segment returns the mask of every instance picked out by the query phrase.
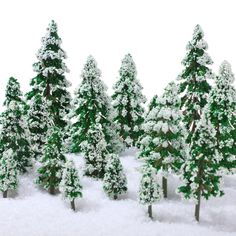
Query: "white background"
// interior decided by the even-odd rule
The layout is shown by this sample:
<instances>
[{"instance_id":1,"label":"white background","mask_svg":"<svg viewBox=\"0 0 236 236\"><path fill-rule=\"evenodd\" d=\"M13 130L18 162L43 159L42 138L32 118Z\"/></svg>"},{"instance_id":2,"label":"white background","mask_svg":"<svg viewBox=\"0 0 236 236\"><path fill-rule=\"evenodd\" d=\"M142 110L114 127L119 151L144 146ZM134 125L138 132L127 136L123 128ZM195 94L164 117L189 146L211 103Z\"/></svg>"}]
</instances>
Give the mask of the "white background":
<instances>
[{"instance_id":1,"label":"white background","mask_svg":"<svg viewBox=\"0 0 236 236\"><path fill-rule=\"evenodd\" d=\"M141 1L135 0L86 0L82 1L76 0L40 0L36 1L30 0L1 0L0 5L0 102L3 103L6 82L10 76L16 77L20 82L24 93L29 89L29 80L36 75L32 69L32 64L37 61L35 54L41 45L41 39L45 34L48 23L53 19L58 23L58 32L63 41L62 46L68 56L66 63L70 70L67 77L72 83L71 92L81 82L80 73L87 57L90 53L95 57L102 72L102 78L109 88L109 94L111 94L111 89L117 78L121 60L127 52L131 53L136 63L139 79L144 88L144 92L149 99L155 94L161 94L168 81L174 80L183 68L181 62L186 52L185 48L188 41L191 40L194 26L200 23L205 33L205 39L209 45L208 51L214 62L212 68L217 74L220 63L226 59L232 64L233 71L236 71L236 1L224 0L220 1L212 0L164 0L160 1L154 0L145 0Z\"/></svg>"}]
</instances>

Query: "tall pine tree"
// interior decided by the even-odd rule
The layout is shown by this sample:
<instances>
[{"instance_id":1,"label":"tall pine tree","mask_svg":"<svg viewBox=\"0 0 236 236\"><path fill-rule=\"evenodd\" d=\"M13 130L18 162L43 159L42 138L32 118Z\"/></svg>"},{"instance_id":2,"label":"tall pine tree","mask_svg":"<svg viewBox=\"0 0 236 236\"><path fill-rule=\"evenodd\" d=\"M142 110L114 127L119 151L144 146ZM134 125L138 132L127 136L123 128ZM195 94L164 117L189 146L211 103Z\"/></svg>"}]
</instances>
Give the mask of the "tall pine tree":
<instances>
[{"instance_id":1,"label":"tall pine tree","mask_svg":"<svg viewBox=\"0 0 236 236\"><path fill-rule=\"evenodd\" d=\"M82 71L82 81L80 85L75 92L75 97L73 101L73 109L70 116L72 120L71 129L70 136L71 134L71 151L76 153L82 151L81 143L87 140L88 130L93 128L92 126L100 125L102 132L105 136L108 147L107 147L110 152L117 152L119 148L119 141L117 136L113 129L112 118L112 113L111 100L107 94L106 95L107 88L100 78L101 72L98 68L95 59L91 56L89 56L86 62Z\"/></svg>"},{"instance_id":2,"label":"tall pine tree","mask_svg":"<svg viewBox=\"0 0 236 236\"><path fill-rule=\"evenodd\" d=\"M191 138L196 128L197 123L199 120L203 109L207 102L207 97L210 91L211 87L208 82L208 79L215 77L207 66L213 63L210 57L207 53L208 46L206 42L203 38L204 34L200 26L196 24L194 31L192 40L188 43L187 48L187 53L182 63L186 67L179 76L180 84L180 91L182 98L181 106L182 106L184 116L183 121L189 133L187 140L188 143L191 143Z\"/></svg>"},{"instance_id":3,"label":"tall pine tree","mask_svg":"<svg viewBox=\"0 0 236 236\"><path fill-rule=\"evenodd\" d=\"M24 112L25 103L22 99L22 93L20 89L20 84L15 78L11 77L8 82L6 89L6 99L4 102L5 111L1 114L1 122L0 145L0 155L2 155L6 150L11 149L13 153L15 161L17 162L17 169L23 173L27 171L27 167L30 167L32 163L31 160L32 153L28 137L28 131L25 119Z\"/></svg>"},{"instance_id":4,"label":"tall pine tree","mask_svg":"<svg viewBox=\"0 0 236 236\"><path fill-rule=\"evenodd\" d=\"M135 64L131 55L127 54L122 61L121 67L119 71L119 79L114 86L114 93L112 97L113 99L113 105L115 110L114 119L115 124L116 122L118 132L124 143L128 147L135 146L137 143L142 133L141 125L143 121L143 116L144 110L143 105L146 101L145 97L142 93L142 87L137 79L137 73Z\"/></svg>"},{"instance_id":5,"label":"tall pine tree","mask_svg":"<svg viewBox=\"0 0 236 236\"><path fill-rule=\"evenodd\" d=\"M140 142L141 146L140 158L144 158L147 162L153 166L159 171L163 174L162 185L165 199L167 196L167 177L168 173L173 172L178 172L184 160L185 156L184 151L186 147L185 143L185 139L186 133L184 128L181 124L182 114L180 108L180 99L178 96L178 87L173 81L166 86L163 96L157 99L155 103L145 119L144 126L143 124L144 131L144 135Z\"/></svg>"},{"instance_id":6,"label":"tall pine tree","mask_svg":"<svg viewBox=\"0 0 236 236\"><path fill-rule=\"evenodd\" d=\"M220 190L221 176L219 169L219 161L221 160L221 156L217 152L215 148L216 139L215 136L216 132L210 121L206 121L205 114L204 112L201 119L198 123L196 129L192 138L192 143L190 146L190 152L188 158L184 164L182 168L182 172L183 186L179 187L178 191L184 198L193 200L196 202L195 209L195 218L198 222L200 218L200 209L201 197L203 197L207 200L213 196L222 196L223 192Z\"/></svg>"},{"instance_id":7,"label":"tall pine tree","mask_svg":"<svg viewBox=\"0 0 236 236\"><path fill-rule=\"evenodd\" d=\"M234 127L234 121L236 114L236 91L234 87L233 88L234 76L232 72L230 64L226 60L220 65L219 75L217 76L215 81L216 83L215 87L211 90L208 101L207 108L207 117L211 122L213 126L216 131L216 146L218 153L222 158L220 165L228 170L233 170L236 166L236 150L235 146L236 142L236 135L234 131L236 127Z\"/></svg>"}]
</instances>

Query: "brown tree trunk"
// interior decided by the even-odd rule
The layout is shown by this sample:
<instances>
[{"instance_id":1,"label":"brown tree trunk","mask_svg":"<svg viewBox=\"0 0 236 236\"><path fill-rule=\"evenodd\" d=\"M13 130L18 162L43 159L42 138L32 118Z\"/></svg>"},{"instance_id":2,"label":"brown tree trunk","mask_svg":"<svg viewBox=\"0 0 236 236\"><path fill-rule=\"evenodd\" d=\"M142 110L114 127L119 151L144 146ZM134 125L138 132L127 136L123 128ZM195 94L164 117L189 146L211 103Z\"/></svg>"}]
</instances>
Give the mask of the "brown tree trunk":
<instances>
[{"instance_id":1,"label":"brown tree trunk","mask_svg":"<svg viewBox=\"0 0 236 236\"><path fill-rule=\"evenodd\" d=\"M195 206L195 218L199 223L200 213L200 208L201 196L201 192L199 189L198 198L198 202Z\"/></svg>"},{"instance_id":2,"label":"brown tree trunk","mask_svg":"<svg viewBox=\"0 0 236 236\"><path fill-rule=\"evenodd\" d=\"M3 198L7 198L7 190L3 192Z\"/></svg>"},{"instance_id":3,"label":"brown tree trunk","mask_svg":"<svg viewBox=\"0 0 236 236\"><path fill-rule=\"evenodd\" d=\"M50 185L49 189L49 193L53 195L55 195L55 187L52 185Z\"/></svg>"},{"instance_id":4,"label":"brown tree trunk","mask_svg":"<svg viewBox=\"0 0 236 236\"><path fill-rule=\"evenodd\" d=\"M74 212L75 210L75 203L73 199L71 202L71 208Z\"/></svg>"},{"instance_id":5,"label":"brown tree trunk","mask_svg":"<svg viewBox=\"0 0 236 236\"><path fill-rule=\"evenodd\" d=\"M118 196L117 198L117 195L114 195L114 200L117 200Z\"/></svg>"},{"instance_id":6,"label":"brown tree trunk","mask_svg":"<svg viewBox=\"0 0 236 236\"><path fill-rule=\"evenodd\" d=\"M163 177L162 178L162 186L163 190L164 198L167 198L167 178Z\"/></svg>"},{"instance_id":7,"label":"brown tree trunk","mask_svg":"<svg viewBox=\"0 0 236 236\"><path fill-rule=\"evenodd\" d=\"M152 213L152 205L149 205L148 208L148 214L151 219L153 218Z\"/></svg>"}]
</instances>

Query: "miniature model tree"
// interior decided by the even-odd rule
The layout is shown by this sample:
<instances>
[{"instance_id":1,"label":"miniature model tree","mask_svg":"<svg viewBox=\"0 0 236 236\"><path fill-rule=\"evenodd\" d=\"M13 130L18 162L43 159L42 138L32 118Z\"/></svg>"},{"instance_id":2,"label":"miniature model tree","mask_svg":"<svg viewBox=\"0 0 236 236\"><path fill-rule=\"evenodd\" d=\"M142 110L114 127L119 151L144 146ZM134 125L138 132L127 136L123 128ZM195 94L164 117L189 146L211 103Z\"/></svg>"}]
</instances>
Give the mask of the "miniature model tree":
<instances>
[{"instance_id":1,"label":"miniature model tree","mask_svg":"<svg viewBox=\"0 0 236 236\"><path fill-rule=\"evenodd\" d=\"M140 156L159 171L161 171L162 177L162 185L164 193L164 197L167 198L167 177L169 173L173 172L177 173L180 169L185 157L185 130L181 123L182 118L182 114L180 108L180 99L178 96L178 86L174 82L170 82L165 89L163 96L159 98L156 104L154 104L152 109L147 116L143 126L144 130L144 134L142 140L140 141L141 145L140 150L141 148Z\"/></svg>"},{"instance_id":2,"label":"miniature model tree","mask_svg":"<svg viewBox=\"0 0 236 236\"><path fill-rule=\"evenodd\" d=\"M39 94L38 94L31 98L29 105L28 110L27 120L30 136L33 155L35 159L39 160L40 158L43 154L43 148L46 142L46 139L48 130L52 124L52 120L47 108L47 103L45 99Z\"/></svg>"},{"instance_id":3,"label":"miniature model tree","mask_svg":"<svg viewBox=\"0 0 236 236\"><path fill-rule=\"evenodd\" d=\"M13 151L12 149L7 149L9 150L5 150L2 154L2 156L0 159L0 190L3 194L3 198L7 198L7 194L9 190L14 190L17 188L18 184L18 176L17 163L14 157L16 155Z\"/></svg>"},{"instance_id":4,"label":"miniature model tree","mask_svg":"<svg viewBox=\"0 0 236 236\"><path fill-rule=\"evenodd\" d=\"M32 163L31 160L32 153L30 148L30 144L28 140L28 135L26 123L24 117L24 103L21 96L22 94L20 90L20 86L18 82L15 78L11 77L8 82L6 90L6 99L4 102L5 111L2 113L1 118L0 146L0 154L1 156L5 150L12 149L15 160L17 164L17 169L22 173L26 172L28 167L30 167Z\"/></svg>"},{"instance_id":5,"label":"miniature model tree","mask_svg":"<svg viewBox=\"0 0 236 236\"><path fill-rule=\"evenodd\" d=\"M199 222L200 214L200 209L201 197L203 197L207 200L213 196L222 196L223 193L220 189L220 185L221 175L219 171L219 162L222 158L217 153L215 146L216 141L215 136L216 133L214 128L210 122L206 120L204 112L200 121L199 121L194 134L192 138L192 143L190 147L190 154L183 166L182 171L183 186L179 187L179 193L186 199L191 199L196 202L195 211L195 219Z\"/></svg>"},{"instance_id":6,"label":"miniature model tree","mask_svg":"<svg viewBox=\"0 0 236 236\"><path fill-rule=\"evenodd\" d=\"M73 161L69 160L65 164L62 176L62 180L60 184L60 190L66 200L70 201L72 210L76 211L75 210L75 200L78 198L82 197L82 191L81 193L82 188L79 177L78 172Z\"/></svg>"},{"instance_id":7,"label":"miniature model tree","mask_svg":"<svg viewBox=\"0 0 236 236\"><path fill-rule=\"evenodd\" d=\"M65 79L65 74L68 70L64 62L65 57L66 59L66 54L61 47L61 39L58 35L57 30L57 24L52 20L47 29L47 33L42 39L42 45L37 54L38 62L33 65L34 70L38 75L32 79L30 84L32 89L27 95L27 99L30 101L34 97L39 95L46 98L48 106L48 111L55 125L59 127L63 128L67 125L67 120L65 120L66 114L68 114L70 107L71 98L69 93L68 88L71 84ZM33 116L31 122L34 122L35 117ZM44 109L45 108L41 108L40 111ZM37 106L40 106L39 102ZM37 118L35 121L38 122ZM43 102L43 99L40 100ZM46 124L43 125L46 127Z\"/></svg>"},{"instance_id":8,"label":"miniature model tree","mask_svg":"<svg viewBox=\"0 0 236 236\"><path fill-rule=\"evenodd\" d=\"M138 140L142 134L141 126L143 122L143 116L144 110L143 105L146 101L145 97L142 93L142 87L137 79L137 73L135 64L131 55L127 54L122 61L121 67L119 71L119 79L114 86L115 91L112 97L113 99L113 106L115 110L114 121L117 125L118 133L123 140L124 144L128 147L135 146Z\"/></svg>"},{"instance_id":9,"label":"miniature model tree","mask_svg":"<svg viewBox=\"0 0 236 236\"><path fill-rule=\"evenodd\" d=\"M105 169L107 156L108 153L107 148L107 144L105 138L105 136L102 129L102 125L100 124L95 125L97 124L91 126L87 132L86 139L86 141L81 142L81 147L83 151L85 159L85 175L95 178L103 178L105 173Z\"/></svg>"},{"instance_id":10,"label":"miniature model tree","mask_svg":"<svg viewBox=\"0 0 236 236\"><path fill-rule=\"evenodd\" d=\"M118 197L120 195L126 192L127 190L127 182L125 174L124 174L122 165L119 158L117 154L110 154L108 157L108 158L105 170L106 170L103 181L103 188L106 194L110 197L116 200Z\"/></svg>"},{"instance_id":11,"label":"miniature model tree","mask_svg":"<svg viewBox=\"0 0 236 236\"><path fill-rule=\"evenodd\" d=\"M60 128L56 127L57 126L52 126L49 131L46 144L44 150L44 154L41 159L40 162L41 162L41 166L38 170L38 174L39 174L38 178L36 180L36 184L37 184L48 190L50 194L55 194L56 189L58 188L61 181L63 166L65 162L65 156L63 155L62 138L63 137Z\"/></svg>"},{"instance_id":12,"label":"miniature model tree","mask_svg":"<svg viewBox=\"0 0 236 236\"><path fill-rule=\"evenodd\" d=\"M71 141L72 145L71 149L73 153L82 152L81 143L87 140L88 130L90 130L92 126L100 124L103 133L108 146L108 150L112 152L116 149L116 142L118 143L119 140L114 140L117 136L112 128L111 114L112 110L111 105L111 100L106 93L107 88L101 80L100 78L101 74L100 70L97 68L97 64L95 60L92 56L89 56L84 66L81 77L82 77L82 82L78 88L75 92L75 97L72 105L73 109L71 116L72 121L71 136Z\"/></svg>"},{"instance_id":13,"label":"miniature model tree","mask_svg":"<svg viewBox=\"0 0 236 236\"><path fill-rule=\"evenodd\" d=\"M148 214L151 219L152 217L152 205L160 200L162 197L163 196L161 187L158 184L156 180L156 170L151 165L147 164L145 164L142 169L142 176L139 189L139 202L144 205L147 205L148 207Z\"/></svg>"},{"instance_id":14,"label":"miniature model tree","mask_svg":"<svg viewBox=\"0 0 236 236\"><path fill-rule=\"evenodd\" d=\"M216 78L215 83L216 83L215 87L211 90L208 101L207 108L207 117L211 122L213 126L216 131L216 147L219 154L222 155L222 159L220 163L220 166L232 171L236 166L236 150L235 146L236 140L235 128L233 123L236 115L236 91L233 85L234 80L234 76L231 70L231 66L228 62L224 61L220 67L219 74Z\"/></svg>"},{"instance_id":15,"label":"miniature model tree","mask_svg":"<svg viewBox=\"0 0 236 236\"><path fill-rule=\"evenodd\" d=\"M207 97L210 91L211 87L208 82L208 79L215 77L207 66L213 63L210 57L207 53L208 46L206 42L203 38L204 34L200 26L196 24L194 31L192 40L188 43L187 48L187 53L182 63L186 67L179 76L180 84L180 91L182 100L181 104L184 116L183 121L189 133L187 138L187 142L191 144L191 138L196 128L197 123L199 120L203 109L207 102Z\"/></svg>"}]
</instances>

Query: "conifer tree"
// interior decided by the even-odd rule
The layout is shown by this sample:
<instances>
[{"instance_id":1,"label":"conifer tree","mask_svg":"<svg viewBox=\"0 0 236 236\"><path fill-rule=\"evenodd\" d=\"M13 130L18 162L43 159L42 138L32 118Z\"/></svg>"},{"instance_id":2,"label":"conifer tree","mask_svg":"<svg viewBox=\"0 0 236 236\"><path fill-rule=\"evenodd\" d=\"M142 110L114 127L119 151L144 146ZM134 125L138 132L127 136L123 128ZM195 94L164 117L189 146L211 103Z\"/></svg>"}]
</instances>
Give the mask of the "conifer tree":
<instances>
[{"instance_id":1,"label":"conifer tree","mask_svg":"<svg viewBox=\"0 0 236 236\"><path fill-rule=\"evenodd\" d=\"M200 26L196 24L194 31L192 40L188 43L187 48L187 53L182 63L186 67L179 76L180 84L180 91L182 100L181 104L184 116L183 121L189 133L187 140L188 143L191 143L191 138L196 128L197 123L199 120L203 109L207 102L207 97L210 91L211 87L208 82L208 79L214 78L213 72L207 67L213 63L210 57L207 53L208 46L206 42L203 38L204 34Z\"/></svg>"},{"instance_id":2,"label":"conifer tree","mask_svg":"<svg viewBox=\"0 0 236 236\"><path fill-rule=\"evenodd\" d=\"M28 108L27 122L29 130L30 140L31 138L31 144L33 155L35 159L39 160L40 158L43 154L43 148L46 142L46 139L48 130L52 124L52 120L49 114L47 107L47 103L45 99L40 94L36 94L30 101Z\"/></svg>"},{"instance_id":3,"label":"conifer tree","mask_svg":"<svg viewBox=\"0 0 236 236\"><path fill-rule=\"evenodd\" d=\"M97 64L95 60L92 56L89 56L86 62L82 71L82 81L80 85L75 92L75 97L72 104L73 110L71 114L70 114L72 122L71 133L71 142L72 144L71 151L75 153L82 152L81 143L87 140L88 130L93 126L99 124L105 137L108 147L107 146L108 151L113 152L113 151L117 152L119 148L119 141L117 136L113 129L112 118L112 113L111 100L106 93L107 88L100 78L101 74L100 70L97 68Z\"/></svg>"},{"instance_id":4,"label":"conifer tree","mask_svg":"<svg viewBox=\"0 0 236 236\"><path fill-rule=\"evenodd\" d=\"M164 193L164 197L167 198L167 177L168 173L173 172L178 172L184 160L185 141L185 136L186 136L184 127L181 124L182 114L180 108L180 99L178 96L178 86L173 82L168 84L162 97L159 98L153 106L146 118L143 126L144 130L144 135L140 142L141 146L140 159L141 157L163 174L162 185Z\"/></svg>"},{"instance_id":5,"label":"conifer tree","mask_svg":"<svg viewBox=\"0 0 236 236\"><path fill-rule=\"evenodd\" d=\"M216 131L216 147L218 152L222 157L220 164L220 166L224 167L228 170L233 170L233 168L236 168L236 150L235 146L236 140L236 135L233 130L236 128L233 123L236 115L236 91L233 86L234 76L231 70L230 64L225 60L220 67L219 74L216 78L215 83L216 83L215 87L211 90L208 101L207 108L207 117L211 122L213 126Z\"/></svg>"},{"instance_id":6,"label":"conifer tree","mask_svg":"<svg viewBox=\"0 0 236 236\"><path fill-rule=\"evenodd\" d=\"M12 149L7 149L9 150L5 150L2 154L2 156L0 159L0 190L3 194L3 198L7 198L8 189L9 190L14 190L17 188L18 184L18 175L17 164L15 158L15 154Z\"/></svg>"},{"instance_id":7,"label":"conifer tree","mask_svg":"<svg viewBox=\"0 0 236 236\"><path fill-rule=\"evenodd\" d=\"M127 190L127 182L125 174L124 174L122 165L119 158L117 154L109 154L108 159L105 170L105 173L103 181L103 188L106 194L110 197L116 200L118 197L120 195L126 192Z\"/></svg>"},{"instance_id":8,"label":"conifer tree","mask_svg":"<svg viewBox=\"0 0 236 236\"><path fill-rule=\"evenodd\" d=\"M48 190L50 194L55 194L56 189L59 187L59 183L61 182L62 172L65 161L66 160L64 154L63 156L62 137L61 129L55 126L52 126L49 131L46 144L45 143L44 154L41 158L40 163L41 161L41 166L38 170L38 174L39 174L38 178L36 180L36 184L37 184Z\"/></svg>"},{"instance_id":9,"label":"conifer tree","mask_svg":"<svg viewBox=\"0 0 236 236\"><path fill-rule=\"evenodd\" d=\"M72 160L68 160L65 165L64 168L62 176L62 180L60 184L60 190L66 200L70 201L72 210L76 211L75 210L75 200L80 197L82 197L82 191L81 193L82 188L79 177L78 172L73 161Z\"/></svg>"},{"instance_id":10,"label":"conifer tree","mask_svg":"<svg viewBox=\"0 0 236 236\"><path fill-rule=\"evenodd\" d=\"M156 170L151 165L147 164L145 164L142 169L142 176L139 189L139 202L144 205L147 205L148 207L148 213L150 218L152 218L152 205L157 202L162 198L162 191L156 180Z\"/></svg>"},{"instance_id":11,"label":"conifer tree","mask_svg":"<svg viewBox=\"0 0 236 236\"><path fill-rule=\"evenodd\" d=\"M216 133L214 128L210 122L206 120L204 112L200 121L199 121L194 134L192 138L192 143L190 147L190 154L187 159L182 168L182 174L183 186L179 187L178 192L186 199L191 199L196 202L195 209L195 219L199 222L200 214L200 209L201 197L203 197L207 200L213 196L222 196L223 192L220 190L221 175L219 171L219 162L221 159L220 155L218 155L215 149L215 145L216 141L215 136Z\"/></svg>"},{"instance_id":12,"label":"conifer tree","mask_svg":"<svg viewBox=\"0 0 236 236\"><path fill-rule=\"evenodd\" d=\"M22 173L26 172L28 166L29 168L32 164L31 158L32 154L30 147L30 144L28 140L28 131L26 125L24 114L24 108L25 104L22 98L22 94L20 90L20 84L15 78L11 77L8 82L6 89L6 99L4 102L5 111L1 115L1 121L0 144L0 154L1 156L5 150L12 149L15 160L17 164L17 169Z\"/></svg>"},{"instance_id":13,"label":"conifer tree","mask_svg":"<svg viewBox=\"0 0 236 236\"><path fill-rule=\"evenodd\" d=\"M118 133L123 140L124 144L128 147L135 146L139 139L142 134L141 126L143 121L143 116L144 110L143 105L146 101L145 97L142 93L142 87L136 77L137 73L135 64L131 55L127 54L122 61L121 67L119 71L119 79L114 86L113 102L113 106L115 110L114 121L117 125Z\"/></svg>"},{"instance_id":14,"label":"conifer tree","mask_svg":"<svg viewBox=\"0 0 236 236\"><path fill-rule=\"evenodd\" d=\"M107 156L108 152L107 147L107 143L105 139L105 136L103 132L102 125L100 124L95 124L90 127L88 131L87 130L86 140L81 143L81 147L84 154L85 160L85 175L95 178L103 178L104 176Z\"/></svg>"},{"instance_id":15,"label":"conifer tree","mask_svg":"<svg viewBox=\"0 0 236 236\"><path fill-rule=\"evenodd\" d=\"M33 89L27 94L27 98L30 102L30 100L39 95L45 97L47 101L48 107L48 111L55 125L62 128L66 127L67 121L65 118L68 113L70 109L70 104L71 98L69 93L68 88L71 84L65 79L65 74L68 70L64 62L66 55L65 51L61 47L61 39L58 35L57 30L57 24L52 20L47 29L47 33L42 39L42 45L37 54L38 62L34 63L33 66L34 70L38 75L32 79L30 84ZM34 116L30 118L32 123L37 121L36 117ZM38 104L36 105L40 106L39 100L37 100ZM45 108L41 108L40 111L41 111ZM43 99L40 100L43 102ZM46 124L43 125L46 127Z\"/></svg>"}]
</instances>

